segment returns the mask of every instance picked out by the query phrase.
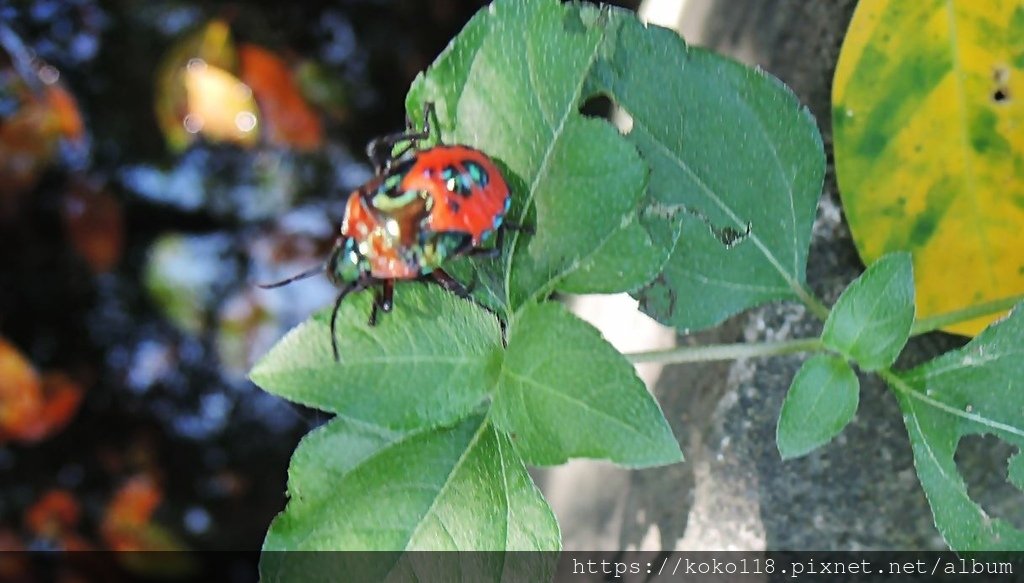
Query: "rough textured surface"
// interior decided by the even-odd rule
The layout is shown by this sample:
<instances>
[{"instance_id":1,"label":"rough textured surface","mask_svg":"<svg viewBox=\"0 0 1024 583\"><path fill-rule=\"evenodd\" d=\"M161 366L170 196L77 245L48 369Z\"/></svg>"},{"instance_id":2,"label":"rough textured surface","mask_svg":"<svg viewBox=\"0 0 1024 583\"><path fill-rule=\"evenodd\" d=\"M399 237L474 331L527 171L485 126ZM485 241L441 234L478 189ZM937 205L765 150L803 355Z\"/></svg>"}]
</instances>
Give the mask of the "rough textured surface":
<instances>
[{"instance_id":1,"label":"rough textured surface","mask_svg":"<svg viewBox=\"0 0 1024 583\"><path fill-rule=\"evenodd\" d=\"M946 548L932 523L931 513L915 474L910 446L896 401L878 377L862 374L860 407L855 419L836 440L806 457L783 463L775 447L776 421L786 389L804 357L791 357L666 367L654 389L688 460L683 465L629 472L591 463L572 476L554 471L540 476L546 492L573 492L550 500L561 521L565 548L766 549L939 549ZM812 242L808 279L816 293L830 304L863 269L841 214L831 162L830 83L843 36L856 1L810 2L799 0L691 0L682 29L688 40L766 69L789 85L817 117L824 136L830 163ZM976 499L991 513L1021 523L1020 493L1003 482L1009 449L991 438L969 438L960 448L959 464ZM718 329L678 339L681 344L785 339L818 335L822 324L798 305L773 305L739 316ZM960 338L934 334L912 340L897 366L910 366L964 342Z\"/></svg>"}]
</instances>

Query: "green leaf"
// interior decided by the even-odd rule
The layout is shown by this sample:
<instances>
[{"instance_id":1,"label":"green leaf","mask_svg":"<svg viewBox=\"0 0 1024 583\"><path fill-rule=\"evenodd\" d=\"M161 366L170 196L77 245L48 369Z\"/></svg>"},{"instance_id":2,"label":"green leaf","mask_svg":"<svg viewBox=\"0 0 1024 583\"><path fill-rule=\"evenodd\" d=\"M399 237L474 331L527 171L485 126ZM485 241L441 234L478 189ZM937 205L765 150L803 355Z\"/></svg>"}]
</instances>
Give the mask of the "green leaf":
<instances>
[{"instance_id":1,"label":"green leaf","mask_svg":"<svg viewBox=\"0 0 1024 583\"><path fill-rule=\"evenodd\" d=\"M872 371L892 366L907 341L914 319L914 294L913 269L910 255L906 253L894 253L885 256L874 263L843 292L826 321L822 336L825 347L836 351L853 360L864 370Z\"/></svg>"},{"instance_id":2,"label":"green leaf","mask_svg":"<svg viewBox=\"0 0 1024 583\"><path fill-rule=\"evenodd\" d=\"M1019 304L1008 318L991 326L965 346L909 371L896 374L882 372L883 376L894 389L903 413L913 449L917 472L932 509L936 526L948 545L956 551L989 550L1024 550L1024 532L1002 519L990 516L970 498L965 482L958 472L955 457L960 438L968 435L991 434L1019 448L1024 446L1024 311ZM1020 461L1011 462L1010 479L1019 484Z\"/></svg>"},{"instance_id":3,"label":"green leaf","mask_svg":"<svg viewBox=\"0 0 1024 583\"><path fill-rule=\"evenodd\" d=\"M382 580L391 575L409 581L423 561L397 553L383 554L274 553L275 551L336 550L557 551L560 546L558 529L555 519L505 435L497 431L480 416L471 416L453 427L400 432L340 417L306 436L295 453L289 472L289 505L274 521L265 540L261 571L264 580L335 581L341 571L351 580ZM501 553L478 553L469 558L481 580L500 580L507 562ZM352 577L350 569L356 569L360 577ZM348 570L336 570L343 563Z\"/></svg>"},{"instance_id":4,"label":"green leaf","mask_svg":"<svg viewBox=\"0 0 1024 583\"><path fill-rule=\"evenodd\" d=\"M490 415L497 426L509 433L522 456L531 465L549 465L562 463L573 457L601 458L632 467L659 465L681 461L682 455L662 412L628 362L589 325L555 303L528 306L511 325L507 353Z\"/></svg>"},{"instance_id":5,"label":"green leaf","mask_svg":"<svg viewBox=\"0 0 1024 583\"><path fill-rule=\"evenodd\" d=\"M776 440L779 451L784 459L802 456L827 443L842 431L855 415L859 400L859 382L854 372L846 361L833 355L816 355L804 363L794 378L782 407L778 423Z\"/></svg>"},{"instance_id":6,"label":"green leaf","mask_svg":"<svg viewBox=\"0 0 1024 583\"><path fill-rule=\"evenodd\" d=\"M618 30L615 54L600 70L599 88L633 117L628 139L636 145L650 168L648 194L659 204L659 215L683 221L683 233L666 266L650 286L636 293L644 311L664 323L685 329L711 326L744 309L772 300L798 297L803 291L806 260L816 205L825 172L823 146L812 116L778 80L710 52L687 46L674 32L624 18ZM715 228L731 228L743 232L749 223L752 234L733 248L725 247L704 223L686 211L701 212Z\"/></svg>"},{"instance_id":7,"label":"green leaf","mask_svg":"<svg viewBox=\"0 0 1024 583\"><path fill-rule=\"evenodd\" d=\"M414 84L406 104L410 115L421 110L424 101L435 102L444 141L473 145L498 160L514 193L509 221L534 227L535 236L512 230L502 259L484 267L480 279L487 302L510 314L529 300L543 297L605 245L624 225L633 221L644 189L646 170L636 150L606 121L582 116L578 109L596 93L591 81L597 67L615 45L615 29L626 17L622 11L543 0L499 0L472 20L465 46L460 36ZM651 253L659 252L660 247L650 244Z\"/></svg>"},{"instance_id":8,"label":"green leaf","mask_svg":"<svg viewBox=\"0 0 1024 583\"><path fill-rule=\"evenodd\" d=\"M625 223L593 254L582 261L574 272L568 274L557 286L558 291L581 294L596 293L616 293L636 290L650 282L664 267L674 249L682 228L681 221L665 221L660 218L642 215L653 203L648 193L642 202L640 214L632 217Z\"/></svg>"},{"instance_id":9,"label":"green leaf","mask_svg":"<svg viewBox=\"0 0 1024 583\"><path fill-rule=\"evenodd\" d=\"M335 362L330 349L329 308L291 331L254 367L249 376L262 389L301 404L346 415L350 418L394 428L411 428L444 424L464 416L479 404L495 383L501 354L500 332L495 318L484 310L437 287L405 282L395 287L395 311L382 317L376 327L367 326L372 298L368 291L346 298L339 315L338 332L340 362Z\"/></svg>"}]
</instances>

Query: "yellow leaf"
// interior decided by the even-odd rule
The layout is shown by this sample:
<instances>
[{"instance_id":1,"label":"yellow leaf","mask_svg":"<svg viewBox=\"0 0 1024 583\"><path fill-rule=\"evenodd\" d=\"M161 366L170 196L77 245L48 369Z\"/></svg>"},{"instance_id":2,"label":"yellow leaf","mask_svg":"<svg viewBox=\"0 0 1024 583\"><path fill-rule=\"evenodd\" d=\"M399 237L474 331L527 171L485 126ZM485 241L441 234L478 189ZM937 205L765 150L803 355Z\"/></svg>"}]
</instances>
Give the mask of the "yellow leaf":
<instances>
[{"instance_id":1,"label":"yellow leaf","mask_svg":"<svg viewBox=\"0 0 1024 583\"><path fill-rule=\"evenodd\" d=\"M229 72L199 60L194 60L186 67L185 82L187 95L188 111L183 121L186 132L201 133L211 141L229 141L245 145L255 144L259 136L257 131L258 113L251 89Z\"/></svg>"},{"instance_id":2,"label":"yellow leaf","mask_svg":"<svg viewBox=\"0 0 1024 583\"><path fill-rule=\"evenodd\" d=\"M228 26L223 20L213 20L200 30L178 42L165 57L158 73L155 107L158 122L171 150L182 151L200 134L211 141L227 141L249 146L256 143L259 137L257 107L250 88L240 81L233 72L237 66L237 57Z\"/></svg>"},{"instance_id":3,"label":"yellow leaf","mask_svg":"<svg viewBox=\"0 0 1024 583\"><path fill-rule=\"evenodd\" d=\"M1024 292L1024 0L860 0L846 37L835 76L833 91L836 172L844 207L859 253L868 265L889 251L906 250L913 253L918 317L927 317ZM989 316L949 327L947 331L973 335L993 320Z\"/></svg>"}]
</instances>

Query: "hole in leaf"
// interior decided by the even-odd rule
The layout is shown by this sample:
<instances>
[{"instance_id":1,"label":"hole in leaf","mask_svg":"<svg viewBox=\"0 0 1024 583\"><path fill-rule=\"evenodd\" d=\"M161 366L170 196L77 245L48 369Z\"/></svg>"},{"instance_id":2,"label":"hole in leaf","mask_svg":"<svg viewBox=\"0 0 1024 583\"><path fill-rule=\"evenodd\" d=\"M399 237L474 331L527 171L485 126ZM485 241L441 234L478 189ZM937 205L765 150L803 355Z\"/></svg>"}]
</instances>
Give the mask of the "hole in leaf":
<instances>
[{"instance_id":1,"label":"hole in leaf","mask_svg":"<svg viewBox=\"0 0 1024 583\"><path fill-rule=\"evenodd\" d=\"M600 94L590 97L580 106L579 110L580 114L589 117L597 117L605 119L609 119L614 108L614 104L607 95Z\"/></svg>"},{"instance_id":2,"label":"hole in leaf","mask_svg":"<svg viewBox=\"0 0 1024 583\"><path fill-rule=\"evenodd\" d=\"M627 135L631 132L633 125L633 118L628 112L614 103L608 95L601 94L589 97L579 108L579 113L584 116L609 120L619 131L622 135Z\"/></svg>"},{"instance_id":3,"label":"hole in leaf","mask_svg":"<svg viewBox=\"0 0 1024 583\"><path fill-rule=\"evenodd\" d=\"M956 451L955 458L958 472L963 476L970 498L984 509L989 516L1000 518L1009 522L1018 529L1024 528L1024 493L1008 481L1007 466L1010 456L1018 452L1016 447L991 435L982 436L972 435L962 438Z\"/></svg>"},{"instance_id":4,"label":"hole in leaf","mask_svg":"<svg viewBox=\"0 0 1024 583\"><path fill-rule=\"evenodd\" d=\"M1010 99L1010 93L1008 87L1010 72L1009 68L1000 65L993 68L993 79L996 85L992 95L992 100L996 103L1007 103Z\"/></svg>"}]
</instances>

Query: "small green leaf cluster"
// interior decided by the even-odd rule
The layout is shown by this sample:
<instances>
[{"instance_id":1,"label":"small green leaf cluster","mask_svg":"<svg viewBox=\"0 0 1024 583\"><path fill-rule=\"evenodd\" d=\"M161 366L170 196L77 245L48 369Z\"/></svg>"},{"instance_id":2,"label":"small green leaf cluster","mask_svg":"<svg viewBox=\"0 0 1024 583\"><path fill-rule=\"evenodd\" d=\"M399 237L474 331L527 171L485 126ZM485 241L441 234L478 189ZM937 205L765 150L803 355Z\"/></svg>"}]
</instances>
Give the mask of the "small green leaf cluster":
<instances>
[{"instance_id":1,"label":"small green leaf cluster","mask_svg":"<svg viewBox=\"0 0 1024 583\"><path fill-rule=\"evenodd\" d=\"M914 292L911 257L905 253L896 253L884 257L870 267L843 292L827 318L821 338L822 346L835 354L818 355L805 362L795 377L783 405L778 424L777 445L784 459L806 454L833 439L854 416L859 401L859 381L849 363L853 362L866 371L877 371L893 364L909 338L914 318Z\"/></svg>"},{"instance_id":2,"label":"small green leaf cluster","mask_svg":"<svg viewBox=\"0 0 1024 583\"><path fill-rule=\"evenodd\" d=\"M859 400L859 381L851 365L879 374L893 390L902 410L913 450L918 475L933 510L936 525L950 547L959 551L1024 549L1024 533L1002 519L990 517L968 494L966 483L959 474L954 459L958 443L966 435L992 434L1018 447L1024 446L1024 399L1020 391L1024 368L1024 311L1018 307L1007 318L992 325L964 347L907 371L892 371L892 367L915 328L926 331L950 319L941 316L932 323L914 325L914 289L911 256L902 252L882 256L845 290L829 314L820 339L821 348L828 352L808 359L795 376L782 407L777 428L777 446L783 458L802 456L830 441L853 419ZM1008 481L1021 488L1020 454L1011 457L1007 472ZM962 321L978 316L978 309L962 313ZM988 306L992 312L1005 306Z\"/></svg>"}]
</instances>

